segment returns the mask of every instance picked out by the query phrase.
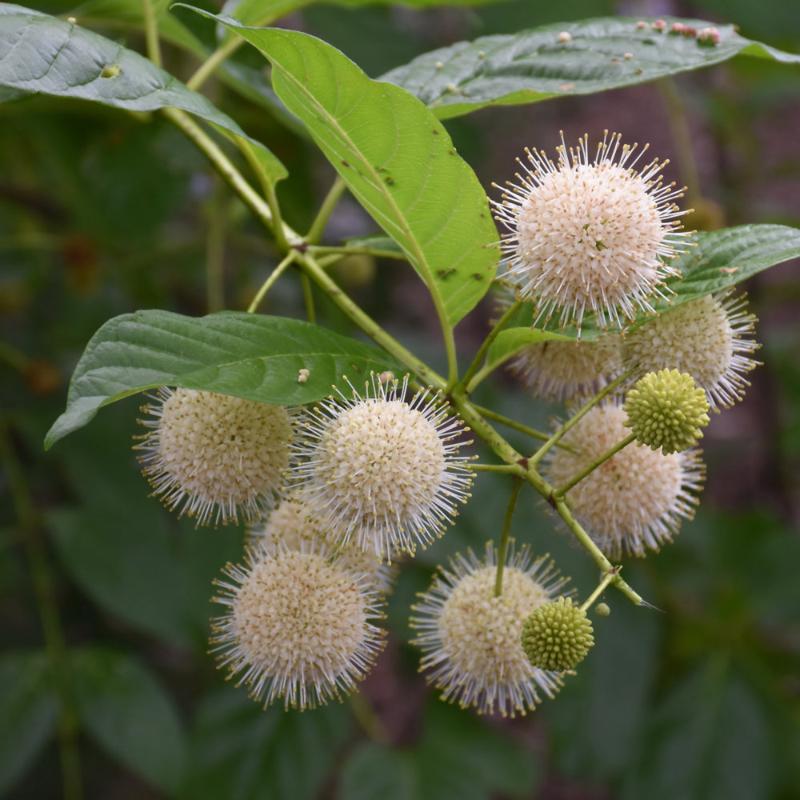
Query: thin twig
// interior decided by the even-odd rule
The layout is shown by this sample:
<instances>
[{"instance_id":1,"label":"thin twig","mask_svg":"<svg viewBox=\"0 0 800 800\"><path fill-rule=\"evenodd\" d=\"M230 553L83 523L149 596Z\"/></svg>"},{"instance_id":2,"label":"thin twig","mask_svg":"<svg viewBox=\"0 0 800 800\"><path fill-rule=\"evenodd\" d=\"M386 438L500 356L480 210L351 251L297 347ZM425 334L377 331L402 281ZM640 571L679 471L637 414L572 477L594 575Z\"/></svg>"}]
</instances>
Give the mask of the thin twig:
<instances>
[{"instance_id":1,"label":"thin twig","mask_svg":"<svg viewBox=\"0 0 800 800\"><path fill-rule=\"evenodd\" d=\"M502 593L503 576L505 563L507 556L510 534L511 524L522 484L522 480L516 477L513 481L511 493L506 511L504 516L500 539L497 554L497 563L494 596L499 597Z\"/></svg>"},{"instance_id":2,"label":"thin twig","mask_svg":"<svg viewBox=\"0 0 800 800\"><path fill-rule=\"evenodd\" d=\"M14 451L9 431L5 423L0 423L0 457L7 477L31 572L49 666L49 674L61 701L58 723L58 737L64 800L80 800L83 796L80 760L78 746L78 720L71 689L70 668L48 557L33 502L20 464Z\"/></svg>"}]
</instances>

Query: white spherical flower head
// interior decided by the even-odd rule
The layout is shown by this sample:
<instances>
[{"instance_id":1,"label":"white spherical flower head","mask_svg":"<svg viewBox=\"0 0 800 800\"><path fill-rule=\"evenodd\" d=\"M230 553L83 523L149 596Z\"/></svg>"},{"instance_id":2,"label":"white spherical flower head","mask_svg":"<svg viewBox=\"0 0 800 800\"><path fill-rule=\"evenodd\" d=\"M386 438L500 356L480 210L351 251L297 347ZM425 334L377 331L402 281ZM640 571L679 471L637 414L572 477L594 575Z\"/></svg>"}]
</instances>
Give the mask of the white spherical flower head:
<instances>
[{"instance_id":1,"label":"white spherical flower head","mask_svg":"<svg viewBox=\"0 0 800 800\"><path fill-rule=\"evenodd\" d=\"M429 545L453 520L459 504L467 501L472 480L468 456L459 455L465 428L459 417L448 416L449 406L426 391L418 393L407 403L407 382L383 385L374 376L362 395L354 389L349 397L340 392L308 414L302 424L306 437L296 448L297 462L293 470L308 503L313 506L321 522L337 542L354 542L357 546L386 560L399 550L413 551L416 545Z\"/></svg>"},{"instance_id":2,"label":"white spherical flower head","mask_svg":"<svg viewBox=\"0 0 800 800\"><path fill-rule=\"evenodd\" d=\"M266 706L281 698L286 708L312 708L351 690L369 671L383 643L383 632L374 624L379 617L379 602L370 581L351 572L338 561L306 548L299 551L284 549L271 553L250 554L245 565L228 565L225 571L227 579L217 582L221 593L213 600L227 607L226 615L214 621L213 649L219 654L219 664L249 688L252 697Z\"/></svg>"},{"instance_id":3,"label":"white spherical flower head","mask_svg":"<svg viewBox=\"0 0 800 800\"><path fill-rule=\"evenodd\" d=\"M610 334L591 341L547 341L530 345L520 352L511 362L511 368L525 383L533 395L552 402L565 402L575 397L593 394L621 372L621 342L619 336Z\"/></svg>"},{"instance_id":4,"label":"white spherical flower head","mask_svg":"<svg viewBox=\"0 0 800 800\"><path fill-rule=\"evenodd\" d=\"M336 543L336 539L324 525L304 497L302 492L294 492L280 500L280 504L270 512L265 522L248 530L249 538L248 545L256 551L257 557L259 553L276 553L282 549L297 551L314 547L335 558L346 568L355 573L367 575L376 590L384 593L390 590L394 571L375 554L358 548L353 542Z\"/></svg>"},{"instance_id":5,"label":"white spherical flower head","mask_svg":"<svg viewBox=\"0 0 800 800\"><path fill-rule=\"evenodd\" d=\"M526 151L528 163L518 160L525 174L517 174L517 184L509 183L500 202L494 203L499 220L509 232L502 239L508 262L507 277L515 283L522 298L535 302L538 322L558 315L562 324L574 323L580 329L585 314L593 312L602 328L611 325L620 328L640 310L652 310L650 295L661 292L660 285L671 271L665 262L682 249L679 217L683 214L674 203L685 191L663 182L662 171L667 162L654 160L636 169L647 148L621 144L621 135L606 132L593 157L589 153L588 135L581 138L576 148L567 148L562 138L556 163L540 150Z\"/></svg>"},{"instance_id":6,"label":"white spherical flower head","mask_svg":"<svg viewBox=\"0 0 800 800\"><path fill-rule=\"evenodd\" d=\"M411 624L418 634L414 642L424 651L420 669L429 670L428 681L442 691L442 698L465 707L473 707L480 713L499 713L504 716L523 715L540 703L542 695L552 698L562 685L559 673L542 670L531 665L522 646L521 633L524 622L532 611L555 597L567 582L546 557L533 561L526 548L516 552L510 547L503 575L502 594L495 596L496 555L493 547L488 544L484 558L479 560L471 551L451 559L450 569L441 569L430 588L413 608Z\"/></svg>"},{"instance_id":7,"label":"white spherical flower head","mask_svg":"<svg viewBox=\"0 0 800 800\"><path fill-rule=\"evenodd\" d=\"M706 392L710 407L717 410L731 406L741 399L749 383L745 377L758 363L752 356L759 346L753 338L756 317L747 311L746 295L735 297L728 293L720 296L707 295L679 305L635 329L625 340L623 354L625 365L642 373L654 372L664 369L674 369L690 374Z\"/></svg>"},{"instance_id":8,"label":"white spherical flower head","mask_svg":"<svg viewBox=\"0 0 800 800\"><path fill-rule=\"evenodd\" d=\"M612 559L626 553L643 557L648 549L656 551L677 534L682 520L693 517L704 478L704 469L697 450L666 454L634 442L629 444L569 490L566 496L577 519L581 522L598 545ZM561 440L571 448L554 448L545 466L545 476L556 487L564 484L629 434L624 408L614 403L593 407Z\"/></svg>"},{"instance_id":9,"label":"white spherical flower head","mask_svg":"<svg viewBox=\"0 0 800 800\"><path fill-rule=\"evenodd\" d=\"M293 435L292 415L286 408L204 391L162 388L155 398L156 403L142 407L153 418L139 421L151 430L136 448L144 452L140 459L145 475L166 506L196 518L198 525L237 523L241 515L246 521L257 519L271 506L284 481L284 474L290 463L290 446Z\"/></svg>"},{"instance_id":10,"label":"white spherical flower head","mask_svg":"<svg viewBox=\"0 0 800 800\"><path fill-rule=\"evenodd\" d=\"M610 333L591 340L548 340L529 345L520 351L509 363L510 370L519 377L534 396L552 402L565 402L577 396L592 395L622 372L622 341L619 335ZM514 300L513 292L501 289L496 295L496 305L499 317L509 309Z\"/></svg>"}]
</instances>

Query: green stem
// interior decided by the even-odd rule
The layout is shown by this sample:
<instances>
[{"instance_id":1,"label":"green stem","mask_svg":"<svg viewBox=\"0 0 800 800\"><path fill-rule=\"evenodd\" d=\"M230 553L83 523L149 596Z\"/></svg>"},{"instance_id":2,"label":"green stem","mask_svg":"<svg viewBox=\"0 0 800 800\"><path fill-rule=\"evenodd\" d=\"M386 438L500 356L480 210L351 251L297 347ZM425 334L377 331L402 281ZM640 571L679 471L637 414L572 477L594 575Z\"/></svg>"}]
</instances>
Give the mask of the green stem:
<instances>
[{"instance_id":1,"label":"green stem","mask_svg":"<svg viewBox=\"0 0 800 800\"><path fill-rule=\"evenodd\" d=\"M678 164L681 175L687 187L688 199L690 203L701 197L699 174L695 157L692 137L685 105L678 89L673 79L664 77L658 84L665 102L673 141L678 158Z\"/></svg>"},{"instance_id":2,"label":"green stem","mask_svg":"<svg viewBox=\"0 0 800 800\"><path fill-rule=\"evenodd\" d=\"M356 690L350 694L348 698L353 715L369 738L378 743L386 745L391 743L391 738L386 728L372 707L364 696L360 691Z\"/></svg>"},{"instance_id":3,"label":"green stem","mask_svg":"<svg viewBox=\"0 0 800 800\"><path fill-rule=\"evenodd\" d=\"M602 594L605 590L618 576L618 570L606 573L595 589L580 607L581 610L585 612L590 609L595 602Z\"/></svg>"},{"instance_id":4,"label":"green stem","mask_svg":"<svg viewBox=\"0 0 800 800\"><path fill-rule=\"evenodd\" d=\"M553 434L529 460L532 465L538 464L547 452L593 408L631 376L631 370L619 376L608 384L602 389L583 406L566 422L556 430Z\"/></svg>"},{"instance_id":5,"label":"green stem","mask_svg":"<svg viewBox=\"0 0 800 800\"><path fill-rule=\"evenodd\" d=\"M245 42L242 38L233 35L213 52L200 66L195 72L186 82L186 86L191 90L198 91L222 63L240 47Z\"/></svg>"},{"instance_id":6,"label":"green stem","mask_svg":"<svg viewBox=\"0 0 800 800\"><path fill-rule=\"evenodd\" d=\"M270 230L274 229L273 215L269 205L247 181L219 147L185 112L172 108L163 110L164 115L182 130L206 156L214 167L249 208ZM292 241L300 241L299 235L284 225L285 230L292 231Z\"/></svg>"},{"instance_id":7,"label":"green stem","mask_svg":"<svg viewBox=\"0 0 800 800\"><path fill-rule=\"evenodd\" d=\"M544 441L549 440L549 434L526 425L492 410L492 409L472 403L473 408L485 418L495 421L511 429L527 435L532 438ZM571 452L575 452L573 448L562 443L556 443L558 447L565 449Z\"/></svg>"},{"instance_id":8,"label":"green stem","mask_svg":"<svg viewBox=\"0 0 800 800\"><path fill-rule=\"evenodd\" d=\"M522 484L522 482L519 478L515 478L512 485L512 489L507 508L504 516L500 539L497 554L497 563L494 596L499 597L502 593L503 576L505 563L507 557L511 524Z\"/></svg>"},{"instance_id":9,"label":"green stem","mask_svg":"<svg viewBox=\"0 0 800 800\"><path fill-rule=\"evenodd\" d=\"M254 313L257 309L270 289L278 279L295 260L296 254L292 251L275 267L258 291L247 309L247 313Z\"/></svg>"},{"instance_id":10,"label":"green stem","mask_svg":"<svg viewBox=\"0 0 800 800\"><path fill-rule=\"evenodd\" d=\"M505 426L539 440L546 440L550 437L547 433L537 430L496 412L491 409L476 404L472 404L474 409L480 413L483 417L493 420Z\"/></svg>"},{"instance_id":11,"label":"green stem","mask_svg":"<svg viewBox=\"0 0 800 800\"><path fill-rule=\"evenodd\" d=\"M224 308L224 274L225 232L226 222L222 191L217 187L210 203L208 217L208 228L206 244L207 307L209 312L219 311Z\"/></svg>"},{"instance_id":12,"label":"green stem","mask_svg":"<svg viewBox=\"0 0 800 800\"><path fill-rule=\"evenodd\" d=\"M489 369L487 364L482 370L480 368L489 349L496 338L505 326L510 318L517 312L522 303L521 301L514 301L491 329L478 349L472 362L459 382L458 387L466 387L466 392L470 393L493 368Z\"/></svg>"},{"instance_id":13,"label":"green stem","mask_svg":"<svg viewBox=\"0 0 800 800\"><path fill-rule=\"evenodd\" d=\"M625 437L594 460L554 492L556 497L563 497L571 489L590 474L601 465L610 459L621 450L634 441L636 437L634 433L630 433Z\"/></svg>"},{"instance_id":14,"label":"green stem","mask_svg":"<svg viewBox=\"0 0 800 800\"><path fill-rule=\"evenodd\" d=\"M574 517L565 498L553 498L554 507L578 541L593 559L603 574L613 574L612 584L637 606L647 605L643 598L630 587L620 576L620 568L613 565L597 546L588 534Z\"/></svg>"},{"instance_id":15,"label":"green stem","mask_svg":"<svg viewBox=\"0 0 800 800\"><path fill-rule=\"evenodd\" d=\"M446 380L418 358L389 334L369 316L340 289L314 257L306 253L298 256L298 261L309 276L332 301L360 328L400 362L414 373L425 383L437 389L446 389Z\"/></svg>"},{"instance_id":16,"label":"green stem","mask_svg":"<svg viewBox=\"0 0 800 800\"><path fill-rule=\"evenodd\" d=\"M155 10L153 4L153 0L142 0L147 52L150 59L157 67L161 67L162 63L160 44L158 30L158 24Z\"/></svg>"},{"instance_id":17,"label":"green stem","mask_svg":"<svg viewBox=\"0 0 800 800\"><path fill-rule=\"evenodd\" d=\"M81 771L77 737L78 733L78 719L73 700L66 648L58 610L58 602L54 593L52 576L34 505L26 484L22 468L14 452L8 429L5 424L0 424L0 454L20 527L31 572L49 666L51 679L60 697L61 707L58 722L58 737L64 800L80 800L83 795Z\"/></svg>"},{"instance_id":18,"label":"green stem","mask_svg":"<svg viewBox=\"0 0 800 800\"><path fill-rule=\"evenodd\" d=\"M326 226L342 195L346 191L347 187L343 179L338 175L331 188L324 199L318 212L305 238L309 244L315 244L319 241L323 234Z\"/></svg>"},{"instance_id":19,"label":"green stem","mask_svg":"<svg viewBox=\"0 0 800 800\"><path fill-rule=\"evenodd\" d=\"M307 318L309 322L314 323L316 322L316 315L312 284L306 272L301 272L301 282L306 313Z\"/></svg>"},{"instance_id":20,"label":"green stem","mask_svg":"<svg viewBox=\"0 0 800 800\"><path fill-rule=\"evenodd\" d=\"M469 469L480 472L486 472L509 473L518 474L518 467L515 465L501 464L503 465L487 464L478 464L474 463L469 465Z\"/></svg>"},{"instance_id":21,"label":"green stem","mask_svg":"<svg viewBox=\"0 0 800 800\"><path fill-rule=\"evenodd\" d=\"M387 250L376 248L353 246L327 246L311 245L310 250L314 255L335 253L343 255L360 254L369 255L378 258L383 258L406 261L406 257L400 250Z\"/></svg>"}]
</instances>

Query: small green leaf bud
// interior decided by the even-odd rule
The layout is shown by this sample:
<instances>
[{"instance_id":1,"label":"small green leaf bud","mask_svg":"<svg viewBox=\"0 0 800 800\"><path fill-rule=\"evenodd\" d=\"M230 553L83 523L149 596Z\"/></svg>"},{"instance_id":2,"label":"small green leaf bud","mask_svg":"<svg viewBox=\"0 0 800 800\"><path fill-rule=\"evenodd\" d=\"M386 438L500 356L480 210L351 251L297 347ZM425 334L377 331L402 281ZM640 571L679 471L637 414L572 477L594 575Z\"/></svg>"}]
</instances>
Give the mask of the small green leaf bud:
<instances>
[{"instance_id":1,"label":"small green leaf bud","mask_svg":"<svg viewBox=\"0 0 800 800\"><path fill-rule=\"evenodd\" d=\"M660 448L665 455L690 449L702 435L702 430L709 422L708 412L709 408L705 393L690 375L676 370L662 370L649 373L639 380L626 396L624 408L627 415L626 426L631 428L638 442L655 450Z\"/></svg>"},{"instance_id":2,"label":"small green leaf bud","mask_svg":"<svg viewBox=\"0 0 800 800\"><path fill-rule=\"evenodd\" d=\"M570 598L560 597L553 601L542 605L535 609L523 624L521 638L523 648L531 664L544 670L563 671L574 669L585 657L594 644L593 627L585 611L575 605Z\"/></svg>"},{"instance_id":3,"label":"small green leaf bud","mask_svg":"<svg viewBox=\"0 0 800 800\"><path fill-rule=\"evenodd\" d=\"M611 610L608 604L601 602L595 608L595 613L599 616L605 617L610 616Z\"/></svg>"}]
</instances>

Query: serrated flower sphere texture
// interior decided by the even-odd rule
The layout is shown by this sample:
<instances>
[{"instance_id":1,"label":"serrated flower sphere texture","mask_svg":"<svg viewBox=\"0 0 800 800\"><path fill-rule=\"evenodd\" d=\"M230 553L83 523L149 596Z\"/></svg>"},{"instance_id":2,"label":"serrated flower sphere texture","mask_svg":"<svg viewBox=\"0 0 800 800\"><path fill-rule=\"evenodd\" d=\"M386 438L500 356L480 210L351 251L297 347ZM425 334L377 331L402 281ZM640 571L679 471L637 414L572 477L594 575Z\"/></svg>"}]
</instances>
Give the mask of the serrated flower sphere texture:
<instances>
[{"instance_id":1,"label":"serrated flower sphere texture","mask_svg":"<svg viewBox=\"0 0 800 800\"><path fill-rule=\"evenodd\" d=\"M560 597L535 609L524 622L521 636L523 649L532 665L545 670L560 671L574 670L594 645L593 626L585 611L575 605L571 598Z\"/></svg>"},{"instance_id":2,"label":"serrated flower sphere texture","mask_svg":"<svg viewBox=\"0 0 800 800\"><path fill-rule=\"evenodd\" d=\"M205 391L162 388L154 398L155 402L141 409L151 417L140 421L149 431L135 448L144 452L139 461L155 493L169 507L195 518L198 525L238 523L240 517L247 521L257 519L272 505L283 484L290 459L290 447L293 436L293 417L286 408Z\"/></svg>"},{"instance_id":3,"label":"serrated flower sphere texture","mask_svg":"<svg viewBox=\"0 0 800 800\"><path fill-rule=\"evenodd\" d=\"M707 395L710 406L715 410L732 406L741 399L748 384L745 375L758 365L752 356L759 346L753 337L756 318L747 311L746 296L734 297L729 293L721 296L708 295L681 304L663 313L632 331L624 340L623 357L626 368L637 370L641 374L666 369L674 369L691 375Z\"/></svg>"},{"instance_id":4,"label":"serrated flower sphere texture","mask_svg":"<svg viewBox=\"0 0 800 800\"><path fill-rule=\"evenodd\" d=\"M460 455L465 428L459 417L449 416L449 406L424 390L407 401L407 382L384 385L375 376L361 394L351 387L351 396L340 393L307 414L302 424L304 436L296 448L297 461L293 471L295 482L321 522L337 542L354 542L358 547L388 560L398 551L413 551L417 545L427 546L453 522L458 505L468 500L472 479L468 456Z\"/></svg>"},{"instance_id":5,"label":"serrated flower sphere texture","mask_svg":"<svg viewBox=\"0 0 800 800\"><path fill-rule=\"evenodd\" d=\"M692 518L706 472L696 450L667 454L633 442L609 458L565 494L575 516L602 550L613 560L625 553L643 557L648 550L657 551L663 543L670 541L679 531L682 520ZM556 487L563 485L606 453L630 433L625 426L626 414L622 407L614 402L591 409L561 440L571 449L557 448L550 452L544 468L545 478Z\"/></svg>"},{"instance_id":6,"label":"serrated flower sphere texture","mask_svg":"<svg viewBox=\"0 0 800 800\"><path fill-rule=\"evenodd\" d=\"M625 425L631 429L639 443L654 449L659 449L666 454L679 452L693 447L702 435L702 430L709 422L709 405L704 392L690 375L673 370L662 370L655 373L649 373L639 380L626 396L624 406L627 417Z\"/></svg>"},{"instance_id":7,"label":"serrated flower sphere texture","mask_svg":"<svg viewBox=\"0 0 800 800\"><path fill-rule=\"evenodd\" d=\"M281 698L286 708L312 708L350 691L367 674L382 646L383 632L374 624L380 617L380 604L371 582L364 576L353 573L338 561L313 550L305 549L299 551L283 549L273 553L250 553L245 565L227 565L224 579L217 582L221 593L213 599L226 607L226 614L214 621L212 644L220 666L228 669L231 676L247 686L252 697L267 706Z\"/></svg>"},{"instance_id":8,"label":"serrated flower sphere texture","mask_svg":"<svg viewBox=\"0 0 800 800\"><path fill-rule=\"evenodd\" d=\"M661 173L667 162L653 160L636 169L648 147L623 145L619 134L606 132L592 157L589 152L588 135L579 140L577 147L567 148L562 137L555 162L540 150L526 150L526 161L517 160L523 172L517 174L517 182L503 187L503 198L494 204L497 216L507 231L502 242L508 265L507 275L523 299L532 301L537 309L535 324L557 315L562 325L574 323L580 331L584 316L592 312L600 326L621 328L640 311L652 310L651 296L662 293L661 284L672 271L666 262L683 248L679 219L683 214L674 203L684 191L664 182Z\"/></svg>"},{"instance_id":9,"label":"serrated flower sphere texture","mask_svg":"<svg viewBox=\"0 0 800 800\"><path fill-rule=\"evenodd\" d=\"M520 638L523 622L533 610L552 599L566 583L547 558L533 560L526 549L510 549L504 569L502 594L495 596L496 555L493 547L488 544L484 558L479 560L472 552L452 558L449 569L441 569L430 588L412 608L411 626L417 633L414 643L422 649L421 669L426 671L429 682L442 692L442 699L457 703L463 708L472 707L480 713L499 713L504 716L514 716L532 710L544 696L552 698L561 686L559 675L532 666L525 655Z\"/></svg>"},{"instance_id":10,"label":"serrated flower sphere texture","mask_svg":"<svg viewBox=\"0 0 800 800\"><path fill-rule=\"evenodd\" d=\"M294 492L283 498L269 514L265 521L248 529L248 545L254 549L257 555L263 553L274 554L284 549L295 551L313 548L336 558L341 565L352 572L367 576L378 592L386 592L390 589L393 573L392 568L372 552L364 551L351 542L336 544L336 537L331 535L304 497L302 492Z\"/></svg>"}]
</instances>

